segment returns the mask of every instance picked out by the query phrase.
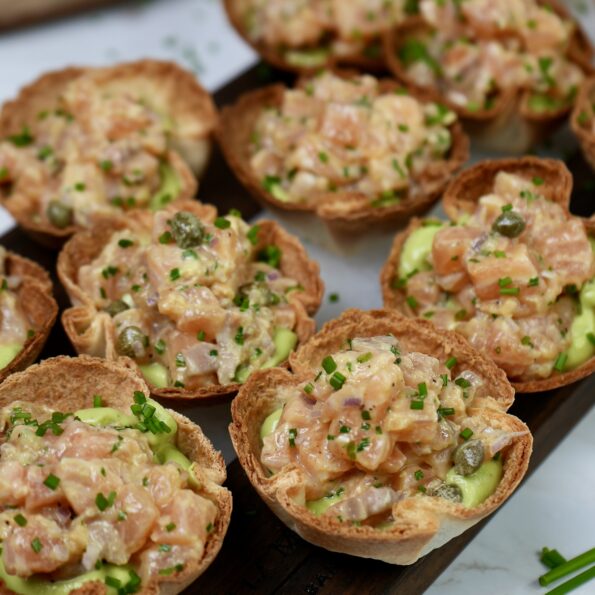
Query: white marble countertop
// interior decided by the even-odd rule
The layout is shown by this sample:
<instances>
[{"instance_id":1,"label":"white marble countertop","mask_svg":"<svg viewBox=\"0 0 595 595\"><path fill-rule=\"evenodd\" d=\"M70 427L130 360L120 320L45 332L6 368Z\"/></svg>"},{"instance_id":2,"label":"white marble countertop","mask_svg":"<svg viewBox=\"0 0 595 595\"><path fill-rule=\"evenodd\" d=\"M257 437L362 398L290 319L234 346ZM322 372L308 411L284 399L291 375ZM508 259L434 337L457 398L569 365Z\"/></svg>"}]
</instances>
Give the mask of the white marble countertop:
<instances>
[{"instance_id":1,"label":"white marble countertop","mask_svg":"<svg viewBox=\"0 0 595 595\"><path fill-rule=\"evenodd\" d=\"M172 59L193 70L209 90L215 90L256 61L255 56L234 33L226 22L219 0L144 0L2 35L0 39L0 102L13 97L21 86L45 71L73 64L98 65L144 57ZM536 553L542 546L555 547L569 558L595 545L595 467L589 457L595 450L595 412L594 408L428 590L427 595L465 595L480 592L484 595L502 595L544 593L535 580L543 570ZM301 236L314 258L319 260L328 293L339 292L340 302L331 304L326 300L317 317L319 324L337 315L347 307L373 308L381 305L377 274L387 254L390 237L376 237L350 251L348 258L340 258L335 252L320 244L317 232L293 221L285 222L292 232ZM226 431L229 415L229 405L194 408L187 412L199 421L229 463L234 457ZM571 5L595 39L595 0L572 0ZM0 214L0 234L14 225L11 219L3 210ZM579 595L595 594L593 582L574 592ZM573 142L562 134L562 143Z\"/></svg>"}]
</instances>

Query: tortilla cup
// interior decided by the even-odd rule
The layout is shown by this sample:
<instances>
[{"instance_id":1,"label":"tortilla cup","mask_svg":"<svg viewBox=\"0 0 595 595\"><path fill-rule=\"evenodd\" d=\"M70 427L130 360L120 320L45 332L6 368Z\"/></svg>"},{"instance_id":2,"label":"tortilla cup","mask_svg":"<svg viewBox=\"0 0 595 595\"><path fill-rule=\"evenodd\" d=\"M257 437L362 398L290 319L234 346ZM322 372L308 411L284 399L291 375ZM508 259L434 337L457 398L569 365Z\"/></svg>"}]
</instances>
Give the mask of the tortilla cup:
<instances>
[{"instance_id":1,"label":"tortilla cup","mask_svg":"<svg viewBox=\"0 0 595 595\"><path fill-rule=\"evenodd\" d=\"M0 386L0 406L6 407L16 400L28 401L66 412L93 406L93 395L101 394L103 405L125 411L134 403L133 394L138 391L148 394L148 387L135 371L130 361L124 358L119 362L111 362L85 356L73 358L61 356L46 360L12 376ZM187 564L182 571L172 576L159 576L138 592L142 595L174 594L181 592L204 572L219 552L230 521L232 506L232 494L222 485L226 478L226 469L222 455L216 450L198 425L175 411L168 410L178 425L177 447L193 462L193 470L200 486L198 493L217 505L218 515L205 547L203 558ZM104 582L93 581L71 592L71 595L104 595L106 591Z\"/></svg>"},{"instance_id":2,"label":"tortilla cup","mask_svg":"<svg viewBox=\"0 0 595 595\"><path fill-rule=\"evenodd\" d=\"M491 191L495 177L500 170L515 174L542 178L544 182L539 191L548 199L559 204L568 212L572 187L572 175L562 161L532 157L526 157L518 159L508 159L484 161L465 170L452 181L443 197L443 207L446 214L452 221L456 221L464 214L473 212L479 198ZM409 235L423 224L423 220L414 217L405 230L396 235L388 257L381 271L380 280L384 307L402 313L409 317L417 316L406 300L407 295L405 290L394 283L397 278L401 252ZM556 373L546 379L526 381L510 381L517 393L530 393L547 391L570 384L587 376L595 371L595 356L573 370L561 373ZM588 232L595 236L595 221L590 229L588 223L584 222Z\"/></svg>"},{"instance_id":3,"label":"tortilla cup","mask_svg":"<svg viewBox=\"0 0 595 595\"><path fill-rule=\"evenodd\" d=\"M277 393L280 386L296 385L308 378L319 368L321 359L344 344L348 338L392 334L409 349L415 349L442 358L452 355L458 357L457 369L470 369L477 372L488 382L494 397L483 400L469 411L470 415L483 417L496 427L522 432L528 430L522 421L506 413L514 398L514 392L503 373L492 362L475 352L465 340L451 332L438 329L426 321L408 319L397 313L379 310L367 312L352 309L346 311L337 319L328 323L290 359L293 372L277 369L256 372L245 384L232 404L233 422L230 426L230 434L238 457L250 481L268 506L286 525L310 542L330 550L368 558L373 558L394 564L411 564L435 548L439 547L475 524L499 507L512 493L526 472L532 448L532 438L529 434L516 438L509 448L504 464L504 474L496 491L477 507L470 508L438 498L407 498L393 506L394 526L381 531L368 526L349 526L329 517L317 517L295 501L307 480L302 470L292 463L271 477L260 463L260 428L265 418L281 405Z\"/></svg>"},{"instance_id":4,"label":"tortilla cup","mask_svg":"<svg viewBox=\"0 0 595 595\"><path fill-rule=\"evenodd\" d=\"M516 88L502 92L493 98L493 104L489 109L471 110L446 100L438 88L417 85L407 73L398 56L399 48L406 39L433 29L420 17L410 17L383 36L385 59L389 69L395 77L413 88L427 91L433 96L435 101L442 102L458 114L466 130L481 149L516 155L524 154L533 146L553 133L568 117L572 105L564 106L554 109L539 112L529 109L529 93ZM586 73L592 72L591 60L593 53L593 48L587 35L577 22L573 20L574 30L567 51L567 57ZM572 20L571 13L561 4L554 0L539 3L548 5L561 17ZM499 37L507 37L511 32L502 31Z\"/></svg>"},{"instance_id":5,"label":"tortilla cup","mask_svg":"<svg viewBox=\"0 0 595 595\"><path fill-rule=\"evenodd\" d=\"M0 382L4 381L9 375L17 371L25 369L35 361L44 347L58 314L58 306L52 295L52 284L48 273L36 263L11 252L7 252L5 263L6 274L21 277L21 283L15 291L18 298L18 302L31 326L31 333L21 350L9 364L0 370Z\"/></svg>"},{"instance_id":6,"label":"tortilla cup","mask_svg":"<svg viewBox=\"0 0 595 595\"><path fill-rule=\"evenodd\" d=\"M255 121L264 108L280 106L286 87L276 84L246 93L234 104L223 108L217 135L221 147L228 164L253 197L264 206L283 211L309 213L320 217L332 232L352 239L352 235L385 228L393 228L412 215L427 210L440 196L452 175L467 161L469 153L469 142L458 121L449 127L452 137L452 145L447 159L431 165L415 180L416 184L398 204L382 207L372 207L370 198L362 193L352 192L330 192L322 196L313 205L280 201L264 188L260 179L255 176L250 163L250 140ZM386 93L403 87L393 81L384 78L380 83L380 91ZM413 92L412 95L421 101L433 101L426 92ZM352 73L345 71L334 74L348 78Z\"/></svg>"},{"instance_id":7,"label":"tortilla cup","mask_svg":"<svg viewBox=\"0 0 595 595\"><path fill-rule=\"evenodd\" d=\"M320 69L339 65L356 67L366 71L378 71L385 70L385 63L380 46L380 39L372 38L361 53L341 56L334 55L329 51L326 57L311 65L301 65L289 60L284 53L283 48L274 47L262 41L256 41L251 38L245 29L244 20L238 9L237 0L225 0L223 2L228 19L236 31L247 44L267 62L279 69L300 74L315 72ZM297 51L304 50L316 50L321 48L314 47L297 48Z\"/></svg>"},{"instance_id":8,"label":"tortilla cup","mask_svg":"<svg viewBox=\"0 0 595 595\"><path fill-rule=\"evenodd\" d=\"M571 128L579 140L583 154L587 162L595 169L595 132L593 132L593 120L595 117L595 95L595 77L592 77L584 81L580 91L570 120ZM589 130L585 125L592 126Z\"/></svg>"},{"instance_id":9,"label":"tortilla cup","mask_svg":"<svg viewBox=\"0 0 595 595\"><path fill-rule=\"evenodd\" d=\"M121 222L97 226L92 229L78 233L65 245L58 258L57 273L74 306L63 311L62 322L65 330L77 353L105 357L109 360L117 360L119 356L116 350L112 319L109 314L97 310L92 299L78 287L78 272L80 267L93 261L100 253L115 231L141 225L149 214L141 213L136 218L131 216L127 223ZM280 269L282 273L296 280L305 290L290 293L288 298L295 308L297 320L295 331L298 337L298 345L307 340L315 331L315 322L311 317L319 308L325 288L320 278L318 264L311 260L299 240L286 232L274 221L263 220L258 222L259 231L257 249L273 243L281 249ZM162 398L189 399L209 399L234 394L239 390L240 384L235 383L227 385L215 385L193 390L177 387L159 388L151 385L152 395ZM194 213L199 219L214 221L217 215L215 207L194 201L179 203L180 209Z\"/></svg>"},{"instance_id":10,"label":"tortilla cup","mask_svg":"<svg viewBox=\"0 0 595 595\"><path fill-rule=\"evenodd\" d=\"M171 122L170 144L167 158L179 181L180 191L176 200L186 200L196 195L197 185L195 177L202 175L210 154L210 137L217 124L217 113L210 95L200 86L193 74L170 62L144 60L105 68L84 68L72 67L48 73L23 88L15 99L4 104L0 116L0 138L20 133L25 124L34 132L39 113L56 103L69 83L82 76L92 79L108 92L133 91L145 97L155 111L168 117ZM60 229L45 222L35 222L33 218L38 208L35 197L0 190L0 202L33 239L53 248L60 248L66 239L82 228L73 225Z\"/></svg>"}]
</instances>

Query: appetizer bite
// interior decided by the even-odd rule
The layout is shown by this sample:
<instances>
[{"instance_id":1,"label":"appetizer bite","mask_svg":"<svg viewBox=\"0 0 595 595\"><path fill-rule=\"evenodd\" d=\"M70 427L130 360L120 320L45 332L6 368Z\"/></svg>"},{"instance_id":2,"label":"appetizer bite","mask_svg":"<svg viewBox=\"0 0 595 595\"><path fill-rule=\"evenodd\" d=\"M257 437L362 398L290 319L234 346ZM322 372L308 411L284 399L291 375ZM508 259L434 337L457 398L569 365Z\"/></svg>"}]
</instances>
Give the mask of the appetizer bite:
<instances>
[{"instance_id":1,"label":"appetizer bite","mask_svg":"<svg viewBox=\"0 0 595 595\"><path fill-rule=\"evenodd\" d=\"M314 321L310 317L319 307L323 290L318 265L309 260L301 244L272 221L261 221L251 227L235 212L221 218L212 206L188 200L155 213L140 213L118 226L100 226L76 235L66 244L58 259L58 274L74 306L64 312L62 320L66 331L77 352L114 359L126 355L136 362L155 395L162 397L199 398L233 393L254 370L281 365L297 345L314 333Z\"/></svg>"},{"instance_id":2,"label":"appetizer bite","mask_svg":"<svg viewBox=\"0 0 595 595\"><path fill-rule=\"evenodd\" d=\"M553 1L534 0L495 2L487 0L445 1L421 0L419 4L420 15L402 23L385 36L385 50L387 62L393 74L406 83L433 93L459 114L471 132L486 147L501 151L523 153L568 116L585 73L591 70L592 49L588 38L564 8Z\"/></svg>"},{"instance_id":3,"label":"appetizer bite","mask_svg":"<svg viewBox=\"0 0 595 595\"><path fill-rule=\"evenodd\" d=\"M58 314L58 307L52 296L52 284L48 273L34 262L11 252L0 246L0 383L13 372L23 369L34 362L43 348Z\"/></svg>"},{"instance_id":4,"label":"appetizer bite","mask_svg":"<svg viewBox=\"0 0 595 595\"><path fill-rule=\"evenodd\" d=\"M172 594L181 592L207 568L219 551L230 520L232 504L230 492L221 485L226 477L224 461L198 427L186 418L148 398L148 386L124 363L108 362L84 356L79 358L57 357L12 376L0 386L0 514L2 518L0 580L11 593L100 593L108 595L124 593Z\"/></svg>"},{"instance_id":5,"label":"appetizer bite","mask_svg":"<svg viewBox=\"0 0 595 595\"><path fill-rule=\"evenodd\" d=\"M443 203L450 222L414 219L403 233L397 235L381 276L384 305L408 315L426 318L441 328L453 329L465 336L476 349L494 360L507 374L518 392L539 392L565 385L590 374L595 368L595 263L593 244L581 219L570 214L568 208L572 183L571 175L562 162L528 157L522 159L498 160L483 162L465 171L454 180L445 193Z\"/></svg>"},{"instance_id":6,"label":"appetizer bite","mask_svg":"<svg viewBox=\"0 0 595 595\"><path fill-rule=\"evenodd\" d=\"M393 224L413 213L428 208L439 196L453 172L457 171L468 158L468 142L454 113L440 104L427 101L423 95L412 95L393 81L377 79L371 76L326 71L313 77L302 79L294 90L275 85L244 94L236 104L223 109L219 134L220 143L230 166L253 195L267 205L285 210L314 212L333 229L348 231L362 231L380 223Z\"/></svg>"},{"instance_id":7,"label":"appetizer bite","mask_svg":"<svg viewBox=\"0 0 595 595\"><path fill-rule=\"evenodd\" d=\"M401 0L327 0L321 2L317 0L225 0L224 4L230 21L240 35L266 60L279 68L299 72L310 71L335 64L346 64L375 69L382 68L384 64L382 53L381 34L401 20L406 12L406 4Z\"/></svg>"},{"instance_id":8,"label":"appetizer bite","mask_svg":"<svg viewBox=\"0 0 595 595\"><path fill-rule=\"evenodd\" d=\"M578 138L580 142L583 154L593 169L595 169L595 76L584 82L578 97L576 103L571 120L571 127Z\"/></svg>"},{"instance_id":9,"label":"appetizer bite","mask_svg":"<svg viewBox=\"0 0 595 595\"><path fill-rule=\"evenodd\" d=\"M291 357L292 373L279 369L254 373L232 404L231 436L241 464L258 492L279 518L308 541L327 549L396 564L409 564L453 538L495 510L511 494L526 472L533 442L526 425L506 412L515 394L504 374L492 362L473 351L466 341L454 333L437 329L426 321L412 321L394 312L348 310L327 325Z\"/></svg>"},{"instance_id":10,"label":"appetizer bite","mask_svg":"<svg viewBox=\"0 0 595 595\"><path fill-rule=\"evenodd\" d=\"M0 115L0 200L22 227L38 240L57 247L76 230L88 227L101 218L125 217L129 211L163 208L169 202L191 198L197 190L194 175L200 175L206 164L210 148L209 136L216 125L216 112L210 97L191 74L172 63L147 60L106 68L71 68L46 74L22 90L16 99L5 104Z\"/></svg>"}]
</instances>

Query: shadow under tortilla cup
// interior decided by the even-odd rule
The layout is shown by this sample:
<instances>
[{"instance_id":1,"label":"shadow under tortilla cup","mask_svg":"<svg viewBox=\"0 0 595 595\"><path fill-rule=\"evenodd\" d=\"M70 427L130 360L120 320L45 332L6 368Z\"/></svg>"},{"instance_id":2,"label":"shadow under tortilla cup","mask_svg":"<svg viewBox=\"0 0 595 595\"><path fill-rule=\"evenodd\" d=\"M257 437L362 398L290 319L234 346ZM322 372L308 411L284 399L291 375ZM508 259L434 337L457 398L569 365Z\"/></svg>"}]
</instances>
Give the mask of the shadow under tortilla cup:
<instances>
[{"instance_id":1,"label":"shadow under tortilla cup","mask_svg":"<svg viewBox=\"0 0 595 595\"><path fill-rule=\"evenodd\" d=\"M111 362L86 356L81 356L74 358L62 356L46 360L12 376L0 385L0 407L6 407L18 400L41 404L62 412L70 412L93 406L93 395L100 394L104 405L126 412L134 402L133 395L136 390L148 395L148 387L136 372L129 359L125 358L118 362ZM202 559L186 564L183 570L174 576L158 576L148 585L143 586L140 595L171 595L181 592L204 572L218 554L230 522L232 506L232 494L222 485L226 478L226 469L222 455L213 446L200 427L184 416L172 410L168 410L178 425L177 447L193 464L193 471L200 486L197 492L217 505L218 513L213 530L209 535ZM106 591L104 582L92 581L71 592L71 595L104 595Z\"/></svg>"},{"instance_id":2,"label":"shadow under tortilla cup","mask_svg":"<svg viewBox=\"0 0 595 595\"><path fill-rule=\"evenodd\" d=\"M339 318L324 325L320 331L291 357L292 372L279 369L258 372L250 377L232 404L231 438L240 462L250 481L264 501L285 524L309 542L329 550L367 558L374 558L393 564L410 564L463 532L497 509L512 493L526 473L532 448L532 438L529 433L516 438L507 449L503 476L495 492L477 507L470 508L438 498L406 498L393 506L394 525L388 529L380 530L367 526L349 526L329 517L314 515L296 501L302 494L307 478L298 465L290 464L271 477L260 463L261 444L260 429L264 420L283 403L278 396L279 387L296 385L310 377L319 368L322 358L341 346L350 338L392 334L409 349L417 349L440 358L455 355L458 361L455 369L472 369L486 380L494 395L469 410L470 415L482 417L495 427L522 432L527 431L526 424L505 412L514 400L514 392L503 372L489 360L476 353L464 339L454 333L438 329L426 321L408 319L398 313L380 310L366 312L353 309L344 312Z\"/></svg>"},{"instance_id":3,"label":"shadow under tortilla cup","mask_svg":"<svg viewBox=\"0 0 595 595\"><path fill-rule=\"evenodd\" d=\"M373 207L369 196L358 192L329 192L317 198L316 202L311 204L298 203L279 200L263 187L262 181L255 176L251 164L251 136L255 123L264 108L280 106L287 88L279 84L275 84L243 94L234 104L222 108L217 136L224 155L232 170L250 194L265 207L280 211L309 213L323 220L331 232L346 237L357 234L385 229L393 229L414 214L425 211L438 199L453 174L461 168L469 157L469 141L458 121L448 127L452 136L452 144L447 158L431 164L417 177L405 196L396 204L383 207ZM381 79L379 89L381 93L392 92L404 86L387 79ZM434 101L424 92L411 92L412 96L423 102ZM333 73L345 78L352 76L350 70ZM303 78L299 84L306 84Z\"/></svg>"},{"instance_id":4,"label":"shadow under tortilla cup","mask_svg":"<svg viewBox=\"0 0 595 595\"><path fill-rule=\"evenodd\" d=\"M446 100L442 92L435 87L418 85L407 73L398 55L402 43L410 37L432 30L431 26L424 21L422 17L416 16L405 20L383 36L384 53L387 66L394 76L412 88L430 93L434 100L443 103L458 114L466 130L480 149L515 155L524 154L532 147L551 135L568 117L572 104L542 111L531 110L529 106L530 93L517 89L502 91L494 98L493 104L489 109L471 110ZM563 5L554 0L547 0L546 4L552 8L559 16L573 21L574 29L566 54L569 59L577 65L587 74L593 70L591 63L593 48L588 36ZM503 30L497 37L505 38L509 34Z\"/></svg>"},{"instance_id":5,"label":"shadow under tortilla cup","mask_svg":"<svg viewBox=\"0 0 595 595\"><path fill-rule=\"evenodd\" d=\"M217 125L217 112L210 95L200 85L193 74L170 62L151 60L143 60L104 68L71 67L45 74L21 90L16 98L4 104L0 113L0 138L20 133L25 125L33 132L40 113L54 106L70 83L83 76L95 81L106 91L129 93L133 90L145 99L157 113L165 115L172 127L169 137L167 160L174 171L180 184L180 190L176 200L185 200L193 197L197 190L196 178L202 174L208 162L211 148L211 137ZM58 250L66 239L82 227L75 225L58 228L45 221L35 221L34 216L39 214L37 197L13 193L0 189L0 202L31 237L40 243ZM129 212L112 216L126 219Z\"/></svg>"},{"instance_id":6,"label":"shadow under tortilla cup","mask_svg":"<svg viewBox=\"0 0 595 595\"><path fill-rule=\"evenodd\" d=\"M143 213L136 217L129 217L128 222L99 226L76 234L70 239L59 254L57 268L58 275L70 298L72 306L62 313L62 324L77 353L83 353L115 360L120 357L116 350L112 319L106 312L98 311L92 299L78 286L78 272L80 267L93 261L101 252L113 233L120 230L145 225L147 213ZM281 250L280 271L298 282L305 290L290 292L289 299L296 313L296 326L294 330L298 337L298 346L306 341L315 331L315 322L311 317L319 308L324 292L324 286L320 277L318 264L310 259L300 241L288 233L274 221L262 220L257 223L259 229L256 250L275 243ZM234 383L226 385L213 385L193 390L180 387L159 388L150 384L152 395L161 398L210 400L235 394L242 384ZM194 213L199 219L211 222L215 220L217 212L215 207L195 201L179 202L179 209Z\"/></svg>"},{"instance_id":7,"label":"shadow under tortilla cup","mask_svg":"<svg viewBox=\"0 0 595 595\"><path fill-rule=\"evenodd\" d=\"M502 171L531 178L540 177L544 181L539 190L548 200L557 203L568 212L573 182L571 174L562 161L532 157L516 158L484 161L461 172L451 183L445 192L442 203L445 212L451 221L457 221L462 215L474 212L479 197L491 193L496 175ZM407 228L396 235L388 257L381 271L380 280L384 307L401 313L414 319L417 315L407 302L405 289L395 284L398 274L401 252L408 237L423 224L423 219L413 218ZM517 393L531 393L548 391L570 384L588 376L595 371L595 355L575 369L560 373L556 372L547 378L539 380L516 381L509 380ZM595 221L589 228L589 222L585 221L585 226L589 235L595 236Z\"/></svg>"},{"instance_id":8,"label":"shadow under tortilla cup","mask_svg":"<svg viewBox=\"0 0 595 595\"><path fill-rule=\"evenodd\" d=\"M584 81L576 101L570 122L572 130L579 140L583 154L586 160L595 171L595 132L593 126L593 122L595 119L595 76ZM585 126L586 123L590 129Z\"/></svg>"},{"instance_id":9,"label":"shadow under tortilla cup","mask_svg":"<svg viewBox=\"0 0 595 595\"><path fill-rule=\"evenodd\" d=\"M15 253L7 252L5 262L6 275L20 276L21 282L15 291L18 299L18 303L29 323L32 334L27 339L21 351L11 360L9 364L0 370L0 382L4 381L7 377L15 372L25 369L35 361L41 352L47 340L58 314L58 306L52 295L52 284L48 273L36 263Z\"/></svg>"}]
</instances>

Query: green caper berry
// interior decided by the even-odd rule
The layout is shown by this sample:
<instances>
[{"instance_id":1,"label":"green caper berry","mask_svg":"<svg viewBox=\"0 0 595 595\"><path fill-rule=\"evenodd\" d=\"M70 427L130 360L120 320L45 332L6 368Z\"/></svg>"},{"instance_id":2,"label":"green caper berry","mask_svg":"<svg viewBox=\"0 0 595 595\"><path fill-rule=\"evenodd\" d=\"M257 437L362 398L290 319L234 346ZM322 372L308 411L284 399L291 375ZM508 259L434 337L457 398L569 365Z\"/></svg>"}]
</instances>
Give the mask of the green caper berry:
<instances>
[{"instance_id":1,"label":"green caper berry","mask_svg":"<svg viewBox=\"0 0 595 595\"><path fill-rule=\"evenodd\" d=\"M177 245L181 248L186 249L194 247L202 243L205 235L203 225L195 215L189 212L184 211L180 211L173 216L170 222L171 233Z\"/></svg>"},{"instance_id":2,"label":"green caper berry","mask_svg":"<svg viewBox=\"0 0 595 595\"><path fill-rule=\"evenodd\" d=\"M67 227L72 224L73 218L73 210L63 203L57 200L53 200L49 202L47 209L47 217L50 223L55 227L62 229Z\"/></svg>"},{"instance_id":3,"label":"green caper berry","mask_svg":"<svg viewBox=\"0 0 595 595\"><path fill-rule=\"evenodd\" d=\"M477 440L471 440L460 445L455 451L453 457L456 472L461 475L470 475L479 469L483 462L484 458L484 447L481 440L475 439Z\"/></svg>"},{"instance_id":4,"label":"green caper berry","mask_svg":"<svg viewBox=\"0 0 595 595\"><path fill-rule=\"evenodd\" d=\"M115 300L108 305L105 310L109 315L113 317L122 312L130 308L123 300Z\"/></svg>"},{"instance_id":5,"label":"green caper berry","mask_svg":"<svg viewBox=\"0 0 595 595\"><path fill-rule=\"evenodd\" d=\"M518 237L524 230L526 225L524 220L520 214L514 211L507 211L499 215L492 225L492 230L504 236L511 238Z\"/></svg>"},{"instance_id":6,"label":"green caper berry","mask_svg":"<svg viewBox=\"0 0 595 595\"><path fill-rule=\"evenodd\" d=\"M455 485L451 484L442 483L430 491L430 495L437 496L449 501L458 503L462 502L463 496L461 491L459 487Z\"/></svg>"},{"instance_id":7,"label":"green caper berry","mask_svg":"<svg viewBox=\"0 0 595 595\"><path fill-rule=\"evenodd\" d=\"M119 335L117 340L116 347L117 351L122 355L128 356L132 358L139 358L144 356L149 343L148 338L138 326L129 326L122 330Z\"/></svg>"}]
</instances>

